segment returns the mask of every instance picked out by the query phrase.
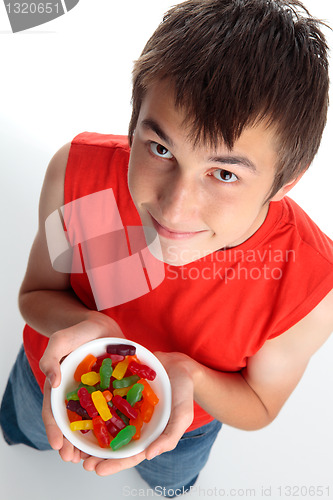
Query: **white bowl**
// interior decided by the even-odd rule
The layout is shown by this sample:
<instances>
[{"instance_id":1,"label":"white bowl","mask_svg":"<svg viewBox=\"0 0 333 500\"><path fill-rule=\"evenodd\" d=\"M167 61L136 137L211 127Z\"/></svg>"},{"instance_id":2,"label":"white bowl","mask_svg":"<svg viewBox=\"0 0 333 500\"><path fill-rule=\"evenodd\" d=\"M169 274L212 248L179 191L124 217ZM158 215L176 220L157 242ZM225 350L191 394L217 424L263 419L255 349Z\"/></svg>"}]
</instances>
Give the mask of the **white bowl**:
<instances>
[{"instance_id":1,"label":"white bowl","mask_svg":"<svg viewBox=\"0 0 333 500\"><path fill-rule=\"evenodd\" d=\"M171 388L168 376L162 364L148 349L132 341L122 338L107 337L94 340L81 346L69 354L61 364L61 382L59 386L51 389L51 407L56 422L65 437L77 448L90 455L101 458L123 458L135 455L147 448L163 431L170 417L171 405ZM156 371L156 378L152 381L148 381L154 391L159 398L159 402L155 407L151 420L142 426L140 439L132 441L118 450L114 451L110 448L101 448L98 443L92 431L84 434L79 431L71 431L65 404L66 394L70 391L75 389L78 385L73 376L77 366L89 353L97 357L106 353L106 346L111 344L128 344L136 347L136 354L139 360Z\"/></svg>"}]
</instances>

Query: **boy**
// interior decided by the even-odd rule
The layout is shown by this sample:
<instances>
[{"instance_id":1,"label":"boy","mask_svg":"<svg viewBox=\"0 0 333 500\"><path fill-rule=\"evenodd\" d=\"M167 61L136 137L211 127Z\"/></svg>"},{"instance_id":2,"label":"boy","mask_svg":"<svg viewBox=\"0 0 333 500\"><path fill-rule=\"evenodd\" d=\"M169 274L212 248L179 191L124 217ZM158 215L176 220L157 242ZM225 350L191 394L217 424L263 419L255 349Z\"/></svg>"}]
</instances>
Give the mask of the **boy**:
<instances>
[{"instance_id":1,"label":"boy","mask_svg":"<svg viewBox=\"0 0 333 500\"><path fill-rule=\"evenodd\" d=\"M129 132L130 149L124 137L83 133L55 154L48 169L41 196L39 228L20 293L20 309L27 323L24 333L24 345L12 372L3 402L0 420L8 443L22 442L40 449L57 448L64 460L76 462L84 458L84 468L105 476L134 465L152 487L163 486L168 490L185 492L193 485L206 461L222 422L246 430L263 428L274 419L300 379L312 354L327 340L333 328L333 243L286 194L298 182L317 152L326 119L328 96L327 46L318 24L297 1L273 0L191 0L172 9L145 48L134 69L132 117ZM169 374L173 392L172 415L163 435L138 456L122 460L103 460L84 455L65 440L55 424L50 407L50 387L60 384L59 362L80 344L101 336L125 336L156 352ZM45 221L62 206L66 229L72 248L90 213L76 219L72 212L73 202L111 189L124 228L143 225L159 237L160 254L156 254L156 263L162 261L165 274L162 283L132 300L98 307L106 286L96 286L97 272L87 265L95 256L93 246L79 240L83 270L76 269L70 274L56 271L51 264L52 245L45 232ZM12 390L13 384L29 394L30 409L15 413L15 398L22 397ZM95 223L115 217L101 205ZM109 261L95 267L105 274ZM123 284L115 283L116 296ZM40 414L43 401L44 430Z\"/></svg>"}]
</instances>

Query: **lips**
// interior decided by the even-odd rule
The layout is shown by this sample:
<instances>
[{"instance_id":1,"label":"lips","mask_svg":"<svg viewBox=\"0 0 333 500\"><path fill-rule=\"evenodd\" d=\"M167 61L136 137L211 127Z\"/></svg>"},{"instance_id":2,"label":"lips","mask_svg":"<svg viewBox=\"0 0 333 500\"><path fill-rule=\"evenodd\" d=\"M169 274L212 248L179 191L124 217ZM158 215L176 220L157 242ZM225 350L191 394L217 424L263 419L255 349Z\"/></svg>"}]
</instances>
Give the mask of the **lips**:
<instances>
[{"instance_id":1,"label":"lips","mask_svg":"<svg viewBox=\"0 0 333 500\"><path fill-rule=\"evenodd\" d=\"M192 232L183 232L168 228L162 225L153 218L155 217L151 216L153 223L154 226L156 230L159 235L170 239L186 239L194 237L199 234L200 234L207 231L205 230L198 231Z\"/></svg>"}]
</instances>

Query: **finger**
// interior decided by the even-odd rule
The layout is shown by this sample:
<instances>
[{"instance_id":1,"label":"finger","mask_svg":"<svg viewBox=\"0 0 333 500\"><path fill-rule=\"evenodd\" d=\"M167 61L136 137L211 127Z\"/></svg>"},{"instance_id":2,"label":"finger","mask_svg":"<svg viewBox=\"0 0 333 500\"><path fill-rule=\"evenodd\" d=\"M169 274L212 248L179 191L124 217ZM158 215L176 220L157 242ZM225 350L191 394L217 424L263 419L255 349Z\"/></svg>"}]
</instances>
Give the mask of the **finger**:
<instances>
[{"instance_id":1,"label":"finger","mask_svg":"<svg viewBox=\"0 0 333 500\"><path fill-rule=\"evenodd\" d=\"M100 458L92 456L88 456L85 460L84 458L83 467L84 469L88 471L94 471L97 464L104 460Z\"/></svg>"},{"instance_id":2,"label":"finger","mask_svg":"<svg viewBox=\"0 0 333 500\"><path fill-rule=\"evenodd\" d=\"M146 458L145 451L144 451L132 457L121 459L111 459L105 460L94 457L91 457L86 461L87 463L83 465L86 470L94 470L100 476L105 476L114 474L122 470L128 469L133 467L140 463Z\"/></svg>"},{"instance_id":3,"label":"finger","mask_svg":"<svg viewBox=\"0 0 333 500\"><path fill-rule=\"evenodd\" d=\"M59 450L59 454L62 459L66 462L79 463L81 459L81 451L75 447L65 438L64 437L63 443L63 447Z\"/></svg>"},{"instance_id":4,"label":"finger","mask_svg":"<svg viewBox=\"0 0 333 500\"><path fill-rule=\"evenodd\" d=\"M191 424L193 420L193 401L192 397L185 399L180 399L184 397L183 394L180 398L177 391L173 391L172 409L169 421L163 432L146 450L146 457L149 461L164 452L172 450L176 447L180 439L186 430Z\"/></svg>"},{"instance_id":5,"label":"finger","mask_svg":"<svg viewBox=\"0 0 333 500\"><path fill-rule=\"evenodd\" d=\"M51 387L47 378L44 385L44 394L42 412L42 417L44 424L48 440L52 448L56 450L60 450L63 445L63 435L56 423L53 416L51 408L51 402L50 397L51 391Z\"/></svg>"},{"instance_id":6,"label":"finger","mask_svg":"<svg viewBox=\"0 0 333 500\"><path fill-rule=\"evenodd\" d=\"M142 462L146 457L145 451L144 451L134 456L128 458L113 460L106 460L98 464L95 469L96 473L100 476L105 476L116 473L122 470L126 470L135 466Z\"/></svg>"},{"instance_id":7,"label":"finger","mask_svg":"<svg viewBox=\"0 0 333 500\"><path fill-rule=\"evenodd\" d=\"M73 445L65 438L63 438L63 445L61 449L59 450L59 454L61 457L63 461L68 462L73 461L73 460L75 453L75 449Z\"/></svg>"},{"instance_id":8,"label":"finger","mask_svg":"<svg viewBox=\"0 0 333 500\"><path fill-rule=\"evenodd\" d=\"M74 452L72 460L72 463L80 463L81 459L81 451L75 447L74 448Z\"/></svg>"},{"instance_id":9,"label":"finger","mask_svg":"<svg viewBox=\"0 0 333 500\"><path fill-rule=\"evenodd\" d=\"M183 433L183 429L180 433L172 431L172 427L166 428L164 432L146 449L146 459L151 460L157 456L165 452L173 450L177 445L184 432Z\"/></svg>"},{"instance_id":10,"label":"finger","mask_svg":"<svg viewBox=\"0 0 333 500\"><path fill-rule=\"evenodd\" d=\"M173 450L177 445L185 431L188 426L186 425L171 424L171 425L166 427L164 431L146 450L146 456L147 460L151 460L157 456L165 452Z\"/></svg>"}]
</instances>

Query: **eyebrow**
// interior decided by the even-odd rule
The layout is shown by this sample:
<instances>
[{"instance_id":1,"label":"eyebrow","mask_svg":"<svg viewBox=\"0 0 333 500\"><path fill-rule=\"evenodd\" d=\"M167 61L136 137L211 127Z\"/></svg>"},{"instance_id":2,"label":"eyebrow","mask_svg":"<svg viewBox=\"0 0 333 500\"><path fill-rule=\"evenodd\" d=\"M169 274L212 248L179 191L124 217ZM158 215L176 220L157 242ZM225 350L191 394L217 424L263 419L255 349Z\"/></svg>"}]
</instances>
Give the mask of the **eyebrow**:
<instances>
[{"instance_id":1,"label":"eyebrow","mask_svg":"<svg viewBox=\"0 0 333 500\"><path fill-rule=\"evenodd\" d=\"M209 161L218 163L224 165L236 165L242 167L248 168L250 170L255 174L258 174L258 170L254 163L249 159L243 156L222 156L218 156L209 158Z\"/></svg>"},{"instance_id":2,"label":"eyebrow","mask_svg":"<svg viewBox=\"0 0 333 500\"><path fill-rule=\"evenodd\" d=\"M236 165L242 167L247 168L255 174L258 174L258 170L254 163L249 159L243 156L233 155L220 155L216 156L212 156L207 161L217 163L224 165ZM174 143L170 137L165 133L157 122L150 118L142 120L141 124L143 128L153 131L163 142L172 147L174 147Z\"/></svg>"},{"instance_id":3,"label":"eyebrow","mask_svg":"<svg viewBox=\"0 0 333 500\"><path fill-rule=\"evenodd\" d=\"M170 137L164 132L156 121L152 119L148 118L143 120L142 120L141 124L145 129L150 130L151 130L157 135L166 143L170 146L174 148L174 143Z\"/></svg>"}]
</instances>

